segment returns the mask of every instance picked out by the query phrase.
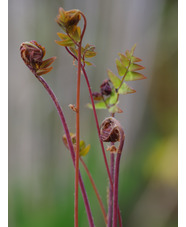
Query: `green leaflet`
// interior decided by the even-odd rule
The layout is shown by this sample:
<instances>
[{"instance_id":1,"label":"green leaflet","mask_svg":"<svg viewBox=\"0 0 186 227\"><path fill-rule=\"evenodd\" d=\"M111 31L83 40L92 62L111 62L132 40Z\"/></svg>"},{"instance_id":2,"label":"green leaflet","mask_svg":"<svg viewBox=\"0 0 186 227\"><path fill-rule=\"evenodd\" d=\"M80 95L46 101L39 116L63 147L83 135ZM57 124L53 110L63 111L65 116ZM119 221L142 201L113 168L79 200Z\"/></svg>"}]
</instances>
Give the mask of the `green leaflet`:
<instances>
[{"instance_id":1,"label":"green leaflet","mask_svg":"<svg viewBox=\"0 0 186 227\"><path fill-rule=\"evenodd\" d=\"M112 113L122 113L123 111L117 106L118 102L117 103L109 108L109 112Z\"/></svg>"},{"instance_id":2,"label":"green leaflet","mask_svg":"<svg viewBox=\"0 0 186 227\"><path fill-rule=\"evenodd\" d=\"M136 45L135 43L131 49L130 54L131 58L132 57L134 53L136 46Z\"/></svg>"},{"instance_id":3,"label":"green leaflet","mask_svg":"<svg viewBox=\"0 0 186 227\"><path fill-rule=\"evenodd\" d=\"M128 72L125 78L125 81L133 81L137 80L146 79L146 78L143 74L136 72Z\"/></svg>"},{"instance_id":4,"label":"green leaflet","mask_svg":"<svg viewBox=\"0 0 186 227\"><path fill-rule=\"evenodd\" d=\"M125 53L128 59L131 59L132 55L133 56L135 48L136 48L136 44L135 43L131 49L131 51L127 50L126 51Z\"/></svg>"},{"instance_id":5,"label":"green leaflet","mask_svg":"<svg viewBox=\"0 0 186 227\"><path fill-rule=\"evenodd\" d=\"M73 33L69 35L71 35L72 36L72 39L67 35L68 34L58 33L57 34L62 41L56 41L56 43L62 46L73 46L75 45L73 41L74 40L71 40L74 39L77 43L80 39L81 31L80 27L77 27Z\"/></svg>"},{"instance_id":6,"label":"green leaflet","mask_svg":"<svg viewBox=\"0 0 186 227\"><path fill-rule=\"evenodd\" d=\"M120 60L116 59L116 64L118 72L118 73L120 76L124 76L125 72L126 74L126 70L127 70L125 66Z\"/></svg>"},{"instance_id":7,"label":"green leaflet","mask_svg":"<svg viewBox=\"0 0 186 227\"><path fill-rule=\"evenodd\" d=\"M80 27L76 27L76 29L72 32L69 34L72 38L73 39L77 42L81 41L80 40L81 32L81 28ZM57 34L61 40L71 40L71 38L66 34L61 33L57 33Z\"/></svg>"},{"instance_id":8,"label":"green leaflet","mask_svg":"<svg viewBox=\"0 0 186 227\"><path fill-rule=\"evenodd\" d=\"M79 154L80 156L84 156L87 155L88 151L89 153L90 148L90 144L86 146L84 141L82 139L79 144L79 148L80 150Z\"/></svg>"},{"instance_id":9,"label":"green leaflet","mask_svg":"<svg viewBox=\"0 0 186 227\"><path fill-rule=\"evenodd\" d=\"M120 86L121 82L121 81L112 71L108 70L107 69L108 76L112 83L115 88L118 88Z\"/></svg>"},{"instance_id":10,"label":"green leaflet","mask_svg":"<svg viewBox=\"0 0 186 227\"><path fill-rule=\"evenodd\" d=\"M130 65L128 71L131 71L132 72L144 69L146 68L138 64L133 63L131 64Z\"/></svg>"},{"instance_id":11,"label":"green leaflet","mask_svg":"<svg viewBox=\"0 0 186 227\"><path fill-rule=\"evenodd\" d=\"M116 89L114 89L111 94L109 98L109 104L112 105L116 103L117 101L117 94L115 90Z\"/></svg>"},{"instance_id":12,"label":"green leaflet","mask_svg":"<svg viewBox=\"0 0 186 227\"><path fill-rule=\"evenodd\" d=\"M64 46L74 46L75 45L73 41L70 39L69 40L57 41L59 40L54 41L59 45Z\"/></svg>"},{"instance_id":13,"label":"green leaflet","mask_svg":"<svg viewBox=\"0 0 186 227\"><path fill-rule=\"evenodd\" d=\"M76 28L73 32L73 33L70 34L75 41L78 42L80 41L81 32L81 28L79 26L77 27Z\"/></svg>"},{"instance_id":14,"label":"green leaflet","mask_svg":"<svg viewBox=\"0 0 186 227\"><path fill-rule=\"evenodd\" d=\"M133 56L131 58L131 63L143 61L139 58L134 56Z\"/></svg>"},{"instance_id":15,"label":"green leaflet","mask_svg":"<svg viewBox=\"0 0 186 227\"><path fill-rule=\"evenodd\" d=\"M85 148L81 149L80 150L79 155L82 156L86 156L90 149L90 144L88 144Z\"/></svg>"},{"instance_id":16,"label":"green leaflet","mask_svg":"<svg viewBox=\"0 0 186 227\"><path fill-rule=\"evenodd\" d=\"M40 76L45 74L49 72L54 68L52 67L48 67L50 68L45 68L37 70L37 75Z\"/></svg>"},{"instance_id":17,"label":"green leaflet","mask_svg":"<svg viewBox=\"0 0 186 227\"><path fill-rule=\"evenodd\" d=\"M81 53L82 57L84 55L85 58L90 58L95 56L96 54L95 50L94 52L95 47L89 44L86 44L85 49L83 46L81 49ZM78 49L77 51L76 47L72 47L74 46L70 47L71 52L77 57L78 55ZM86 63L85 64L89 65L87 66L93 65L91 62L83 60L85 61L82 61Z\"/></svg>"},{"instance_id":18,"label":"green leaflet","mask_svg":"<svg viewBox=\"0 0 186 227\"><path fill-rule=\"evenodd\" d=\"M40 69L47 68L49 66L55 61L56 57L52 57L48 59L43 61L40 67Z\"/></svg>"},{"instance_id":19,"label":"green leaflet","mask_svg":"<svg viewBox=\"0 0 186 227\"><path fill-rule=\"evenodd\" d=\"M126 56L128 59L129 61L131 56L130 54L130 51L128 50L125 51Z\"/></svg>"},{"instance_id":20,"label":"green leaflet","mask_svg":"<svg viewBox=\"0 0 186 227\"><path fill-rule=\"evenodd\" d=\"M88 151L89 153L90 148L90 144L87 145L87 147L85 143L82 139L79 143L79 154L80 156L84 156L87 155ZM70 134L74 148L75 150L76 148L76 134L72 133L70 133ZM66 135L63 136L63 141L66 147L69 149L67 141Z\"/></svg>"},{"instance_id":21,"label":"green leaflet","mask_svg":"<svg viewBox=\"0 0 186 227\"><path fill-rule=\"evenodd\" d=\"M85 56L86 58L90 58L96 56L96 52L87 50L86 52L85 50Z\"/></svg>"},{"instance_id":22,"label":"green leaflet","mask_svg":"<svg viewBox=\"0 0 186 227\"><path fill-rule=\"evenodd\" d=\"M79 149L82 150L85 148L85 143L82 139L79 143Z\"/></svg>"},{"instance_id":23,"label":"green leaflet","mask_svg":"<svg viewBox=\"0 0 186 227\"><path fill-rule=\"evenodd\" d=\"M105 102L102 101L100 102L95 103L95 108L98 109L107 109L107 107L105 103ZM92 109L92 107L93 109L92 104L88 103L87 106L88 108Z\"/></svg>"},{"instance_id":24,"label":"green leaflet","mask_svg":"<svg viewBox=\"0 0 186 227\"><path fill-rule=\"evenodd\" d=\"M121 63L126 67L128 67L129 63L129 61L127 57L123 54L119 53L118 55L119 55Z\"/></svg>"},{"instance_id":25,"label":"green leaflet","mask_svg":"<svg viewBox=\"0 0 186 227\"><path fill-rule=\"evenodd\" d=\"M60 39L65 40L70 39L68 35L61 33L57 33L57 35L58 35Z\"/></svg>"},{"instance_id":26,"label":"green leaflet","mask_svg":"<svg viewBox=\"0 0 186 227\"><path fill-rule=\"evenodd\" d=\"M85 57L86 58L90 58L95 56L96 54L95 50L95 46L91 45L87 43L85 47L84 49L83 47L82 53Z\"/></svg>"},{"instance_id":27,"label":"green leaflet","mask_svg":"<svg viewBox=\"0 0 186 227\"><path fill-rule=\"evenodd\" d=\"M86 65L87 64L89 66L94 65L90 62L86 61L84 61Z\"/></svg>"},{"instance_id":28,"label":"green leaflet","mask_svg":"<svg viewBox=\"0 0 186 227\"><path fill-rule=\"evenodd\" d=\"M123 83L121 87L118 91L119 94L124 94L122 95L134 93L137 91L133 89L125 83Z\"/></svg>"},{"instance_id":29,"label":"green leaflet","mask_svg":"<svg viewBox=\"0 0 186 227\"><path fill-rule=\"evenodd\" d=\"M78 54L78 50L74 47L70 47L71 52L77 57Z\"/></svg>"}]
</instances>

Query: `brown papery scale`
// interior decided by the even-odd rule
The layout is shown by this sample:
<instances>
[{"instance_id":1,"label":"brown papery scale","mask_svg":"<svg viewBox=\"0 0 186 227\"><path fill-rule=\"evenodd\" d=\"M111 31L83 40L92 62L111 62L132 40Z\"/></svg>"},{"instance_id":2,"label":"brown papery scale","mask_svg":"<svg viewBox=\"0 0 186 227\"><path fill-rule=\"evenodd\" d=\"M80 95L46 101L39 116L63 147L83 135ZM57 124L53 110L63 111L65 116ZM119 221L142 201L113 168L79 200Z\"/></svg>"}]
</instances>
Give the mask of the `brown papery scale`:
<instances>
[{"instance_id":1,"label":"brown papery scale","mask_svg":"<svg viewBox=\"0 0 186 227\"><path fill-rule=\"evenodd\" d=\"M100 129L100 137L103 142L117 142L121 140L121 130L123 130L120 124L116 119L112 117L109 117L105 119L102 123Z\"/></svg>"}]
</instances>

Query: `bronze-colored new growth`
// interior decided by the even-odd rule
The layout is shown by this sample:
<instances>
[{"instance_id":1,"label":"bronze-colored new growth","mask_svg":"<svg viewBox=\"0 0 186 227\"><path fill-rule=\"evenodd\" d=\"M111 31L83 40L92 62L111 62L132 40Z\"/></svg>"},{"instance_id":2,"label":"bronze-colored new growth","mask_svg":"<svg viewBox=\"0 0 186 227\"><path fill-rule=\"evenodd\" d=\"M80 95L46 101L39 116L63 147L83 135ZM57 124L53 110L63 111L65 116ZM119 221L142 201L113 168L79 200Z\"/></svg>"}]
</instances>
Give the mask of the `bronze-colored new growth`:
<instances>
[{"instance_id":1,"label":"bronze-colored new growth","mask_svg":"<svg viewBox=\"0 0 186 227\"><path fill-rule=\"evenodd\" d=\"M44 57L46 52L44 47L37 43L37 42L33 40L29 42L23 42L20 47L20 50L21 56L23 60L27 66L32 72L35 75L40 76L49 72L54 68L52 67L48 67L55 61L56 57L52 57L48 59L43 61L43 57Z\"/></svg>"}]
</instances>

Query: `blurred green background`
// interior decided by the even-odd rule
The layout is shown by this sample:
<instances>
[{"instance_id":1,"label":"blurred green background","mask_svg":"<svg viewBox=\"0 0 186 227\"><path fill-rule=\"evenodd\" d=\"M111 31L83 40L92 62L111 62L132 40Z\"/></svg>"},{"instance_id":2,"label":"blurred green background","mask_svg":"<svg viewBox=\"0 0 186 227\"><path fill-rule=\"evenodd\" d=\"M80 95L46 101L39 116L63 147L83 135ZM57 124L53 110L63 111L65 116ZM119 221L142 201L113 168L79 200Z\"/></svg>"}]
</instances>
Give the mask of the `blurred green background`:
<instances>
[{"instance_id":1,"label":"blurred green background","mask_svg":"<svg viewBox=\"0 0 186 227\"><path fill-rule=\"evenodd\" d=\"M118 52L122 53L137 43L135 55L143 60L142 65L147 68L142 72L148 79L129 83L138 93L121 97L120 106L125 112L116 115L123 126L126 136L125 148L120 167L119 202L124 225L130 227L177 227L177 97L177 21L177 1L173 0L68 0L61 1L55 0L9 0L9 227L52 227L73 226L74 184L74 171L70 155L64 146L61 139L64 132L53 104L43 88L33 76L20 57L19 48L20 44L25 41L35 40L47 48L46 57L57 56L54 66L54 70L44 76L58 97L71 131L75 131L75 113L68 108L69 103L75 104L76 84L76 69L72 65L72 58L66 53L64 48L57 46L54 41L58 38L56 33L61 30L55 21L60 6L66 10L77 8L84 12L87 18L88 25L84 41L96 46L97 56L92 60L96 66L87 68L88 74L93 91L97 91L101 82L107 77L106 72L108 68L117 73L115 61ZM92 145L88 155L84 158L94 178L102 198L106 206L106 193L108 181L92 112L84 106L90 101L85 81L82 76L81 93L81 138ZM90 202L96 226L101 227L104 223L98 203L87 176L82 169L82 174ZM81 194L80 195L79 226L84 227L88 226L87 218ZM105 111L97 111L100 123L109 114Z\"/></svg>"}]
</instances>

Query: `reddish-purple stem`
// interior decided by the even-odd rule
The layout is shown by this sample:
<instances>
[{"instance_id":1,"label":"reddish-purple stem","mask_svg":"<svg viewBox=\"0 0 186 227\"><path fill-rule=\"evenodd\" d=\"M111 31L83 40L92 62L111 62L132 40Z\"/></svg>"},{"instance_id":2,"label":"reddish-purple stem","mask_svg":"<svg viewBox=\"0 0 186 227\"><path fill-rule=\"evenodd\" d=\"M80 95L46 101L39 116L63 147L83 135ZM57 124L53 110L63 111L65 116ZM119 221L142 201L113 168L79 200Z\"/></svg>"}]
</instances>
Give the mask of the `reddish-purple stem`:
<instances>
[{"instance_id":1,"label":"reddish-purple stem","mask_svg":"<svg viewBox=\"0 0 186 227\"><path fill-rule=\"evenodd\" d=\"M108 208L108 227L112 227L112 216L113 212L112 214L113 208L113 189L112 185L110 185L109 192ZM114 182L114 171L115 157L114 153L110 153L110 171L112 179L112 182ZM110 115L113 117L116 115L113 113ZM113 141L112 143L111 141L111 146L114 145Z\"/></svg>"},{"instance_id":2,"label":"reddish-purple stem","mask_svg":"<svg viewBox=\"0 0 186 227\"><path fill-rule=\"evenodd\" d=\"M103 142L100 138L100 130L98 120L96 111L94 102L91 89L90 84L88 78L88 77L84 68L84 66L82 69L85 79L87 83L88 88L90 96L93 109L94 117L95 117L96 125L97 129L100 142L101 146L104 159L108 175L111 185L112 183L112 178L110 173L108 164L105 151L104 148Z\"/></svg>"},{"instance_id":3,"label":"reddish-purple stem","mask_svg":"<svg viewBox=\"0 0 186 227\"><path fill-rule=\"evenodd\" d=\"M112 227L117 227L117 222L118 206L118 193L119 177L119 167L121 155L124 143L125 136L124 135L124 131L122 130L120 130L120 143L117 154L115 165L114 182L113 199L113 223Z\"/></svg>"},{"instance_id":4,"label":"reddish-purple stem","mask_svg":"<svg viewBox=\"0 0 186 227\"><path fill-rule=\"evenodd\" d=\"M113 202L113 192L112 185L110 185L109 189L109 193L108 208L108 227L112 227L112 218ZM114 153L111 153L110 156L110 171L113 183L114 182L114 178L113 180L114 176L114 155L115 157Z\"/></svg>"},{"instance_id":5,"label":"reddish-purple stem","mask_svg":"<svg viewBox=\"0 0 186 227\"><path fill-rule=\"evenodd\" d=\"M109 169L109 168L104 147L102 140L100 138L100 132L98 120L96 111L94 102L91 89L87 74L86 73L85 69L82 64L81 66L83 67L81 67L86 81L88 87L89 93L91 99L93 110L94 115L96 123L96 125L97 129L100 142L101 146L104 159L108 175L110 183L113 184ZM71 52L70 51L67 47L65 47L68 53L73 56L73 59L74 57L77 61L77 57Z\"/></svg>"},{"instance_id":6,"label":"reddish-purple stem","mask_svg":"<svg viewBox=\"0 0 186 227\"><path fill-rule=\"evenodd\" d=\"M74 165L75 167L75 154L73 146L68 128L63 112L55 95L44 79L40 76L35 75L36 77L42 84L50 96L54 103L59 115L65 132L69 148L71 156ZM83 198L87 214L88 218L89 224L91 227L94 227L94 223L90 207L88 199L86 192L81 175L79 170L79 182L82 193Z\"/></svg>"},{"instance_id":7,"label":"reddish-purple stem","mask_svg":"<svg viewBox=\"0 0 186 227\"><path fill-rule=\"evenodd\" d=\"M79 172L79 152L80 134L80 88L81 70L81 47L82 41L86 28L87 23L85 15L80 11L81 16L82 15L84 22L84 24L83 31L82 31L78 47L78 60L77 58L78 64L77 78L77 82L76 101L76 110L77 108L76 115L76 143L75 162L75 192L74 209L74 226L77 227L78 227L78 211L79 213L78 206L78 202L79 198L78 194Z\"/></svg>"}]
</instances>

